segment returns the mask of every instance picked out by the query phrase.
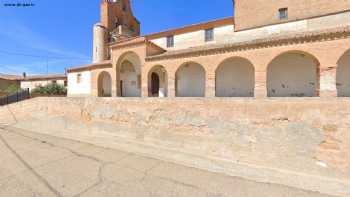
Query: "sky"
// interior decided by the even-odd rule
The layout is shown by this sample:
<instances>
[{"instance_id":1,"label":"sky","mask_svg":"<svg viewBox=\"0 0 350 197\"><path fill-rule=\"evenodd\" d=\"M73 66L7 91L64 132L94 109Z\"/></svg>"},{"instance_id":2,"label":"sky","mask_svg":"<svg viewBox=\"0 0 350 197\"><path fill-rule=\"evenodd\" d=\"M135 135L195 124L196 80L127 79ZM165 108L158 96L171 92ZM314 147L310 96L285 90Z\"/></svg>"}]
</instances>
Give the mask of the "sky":
<instances>
[{"instance_id":1,"label":"sky","mask_svg":"<svg viewBox=\"0 0 350 197\"><path fill-rule=\"evenodd\" d=\"M93 24L97 23L100 19L100 0L0 0L0 73L13 74L21 74L25 72L29 74L64 73L66 67L67 68L79 65L91 63L92 49L92 30ZM141 29L142 35L153 33L183 26L220 18L228 17L233 15L232 0L131 0L134 14L141 23ZM19 7L5 6L5 4L18 2L33 3L35 6Z\"/></svg>"}]
</instances>

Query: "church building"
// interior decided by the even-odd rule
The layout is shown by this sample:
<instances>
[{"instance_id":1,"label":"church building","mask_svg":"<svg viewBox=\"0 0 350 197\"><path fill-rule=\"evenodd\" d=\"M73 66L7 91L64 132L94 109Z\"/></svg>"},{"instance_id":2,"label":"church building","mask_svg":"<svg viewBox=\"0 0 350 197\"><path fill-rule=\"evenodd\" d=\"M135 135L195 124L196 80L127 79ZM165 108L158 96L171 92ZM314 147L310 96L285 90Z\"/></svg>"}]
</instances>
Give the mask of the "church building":
<instances>
[{"instance_id":1,"label":"church building","mask_svg":"<svg viewBox=\"0 0 350 197\"><path fill-rule=\"evenodd\" d=\"M141 36L140 34L141 22L137 20L133 14L129 0L101 0L101 19L93 28L93 60L91 64L68 68L68 96L120 97L251 97L256 99L271 97L350 97L350 1L340 0L335 1L325 0L237 0L233 1L234 16L201 23Z\"/></svg>"}]
</instances>

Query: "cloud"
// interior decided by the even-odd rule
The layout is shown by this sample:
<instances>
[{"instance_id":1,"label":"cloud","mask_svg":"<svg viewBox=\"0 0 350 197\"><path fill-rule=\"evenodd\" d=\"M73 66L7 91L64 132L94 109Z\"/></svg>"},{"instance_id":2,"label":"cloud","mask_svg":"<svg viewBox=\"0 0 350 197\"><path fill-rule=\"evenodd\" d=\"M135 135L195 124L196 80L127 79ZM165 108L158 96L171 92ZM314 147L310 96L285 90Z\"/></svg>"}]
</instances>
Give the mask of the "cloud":
<instances>
[{"instance_id":1,"label":"cloud","mask_svg":"<svg viewBox=\"0 0 350 197\"><path fill-rule=\"evenodd\" d=\"M33 74L41 74L43 73L38 73L34 71L33 72L33 68L25 66L19 65L21 66L17 65L16 66L10 65L12 66L6 65L0 65L0 73L9 74L20 74L24 72L25 72L31 75L31 74L35 75Z\"/></svg>"},{"instance_id":2,"label":"cloud","mask_svg":"<svg viewBox=\"0 0 350 197\"><path fill-rule=\"evenodd\" d=\"M83 64L91 62L91 57L81 53L60 47L53 41L44 36L39 33L34 31L26 26L17 21L12 20L6 19L0 19L0 25L8 28L1 28L0 37L7 40L7 43L13 43L22 47L23 50L13 51L9 51L11 52L22 53L24 51L35 51L35 54L46 56L46 55L50 56L49 63L50 68L56 68L52 71L59 70L64 70L64 67L68 67L73 66L76 64ZM5 62L4 58L0 64L0 72L20 73L24 72L36 74L41 73L46 73L46 58L20 58L14 55L15 56L8 56L6 59L10 61ZM70 59L54 58L56 57L64 57L73 58L75 59ZM23 60L24 59L28 62L23 62ZM18 61L22 59L22 62Z\"/></svg>"},{"instance_id":3,"label":"cloud","mask_svg":"<svg viewBox=\"0 0 350 197\"><path fill-rule=\"evenodd\" d=\"M52 73L60 73L64 72L64 66L61 65L67 65L67 64L66 60L55 60L53 61L49 61L48 63L45 61L33 61L29 63L19 64L4 65L0 64L0 73L13 74L21 74L24 72L28 74L29 75L46 74L47 72Z\"/></svg>"}]
</instances>

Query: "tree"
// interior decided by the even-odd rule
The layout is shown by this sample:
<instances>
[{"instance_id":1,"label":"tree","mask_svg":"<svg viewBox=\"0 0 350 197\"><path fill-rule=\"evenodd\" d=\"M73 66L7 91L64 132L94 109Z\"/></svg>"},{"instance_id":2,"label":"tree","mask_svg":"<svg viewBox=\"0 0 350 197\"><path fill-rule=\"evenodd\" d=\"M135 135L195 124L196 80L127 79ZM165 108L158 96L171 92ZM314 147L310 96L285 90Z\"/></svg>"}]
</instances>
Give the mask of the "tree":
<instances>
[{"instance_id":1,"label":"tree","mask_svg":"<svg viewBox=\"0 0 350 197\"><path fill-rule=\"evenodd\" d=\"M47 85L38 87L34 89L33 89L31 93L34 94L52 95L66 95L67 91L65 87L61 85L57 84L49 84Z\"/></svg>"},{"instance_id":2,"label":"tree","mask_svg":"<svg viewBox=\"0 0 350 197\"><path fill-rule=\"evenodd\" d=\"M4 91L4 93L8 94L12 94L15 93L20 90L20 88L18 84L12 84L8 86Z\"/></svg>"}]
</instances>

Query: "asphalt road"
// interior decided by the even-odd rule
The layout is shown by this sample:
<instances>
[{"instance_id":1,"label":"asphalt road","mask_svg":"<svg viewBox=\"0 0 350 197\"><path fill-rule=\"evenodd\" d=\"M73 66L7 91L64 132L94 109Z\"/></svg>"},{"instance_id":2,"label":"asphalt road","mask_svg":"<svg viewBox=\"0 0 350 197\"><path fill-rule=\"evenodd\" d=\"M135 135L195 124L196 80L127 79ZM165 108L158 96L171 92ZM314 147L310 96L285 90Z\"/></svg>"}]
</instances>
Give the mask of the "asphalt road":
<instances>
[{"instance_id":1,"label":"asphalt road","mask_svg":"<svg viewBox=\"0 0 350 197\"><path fill-rule=\"evenodd\" d=\"M300 190L280 185L261 183L200 170L149 158L123 151L107 149L84 143L34 133L12 128L1 128L0 133L0 197L46 197L57 196L68 197L72 196L95 197L111 196L116 197L328 197L319 193Z\"/></svg>"}]
</instances>

